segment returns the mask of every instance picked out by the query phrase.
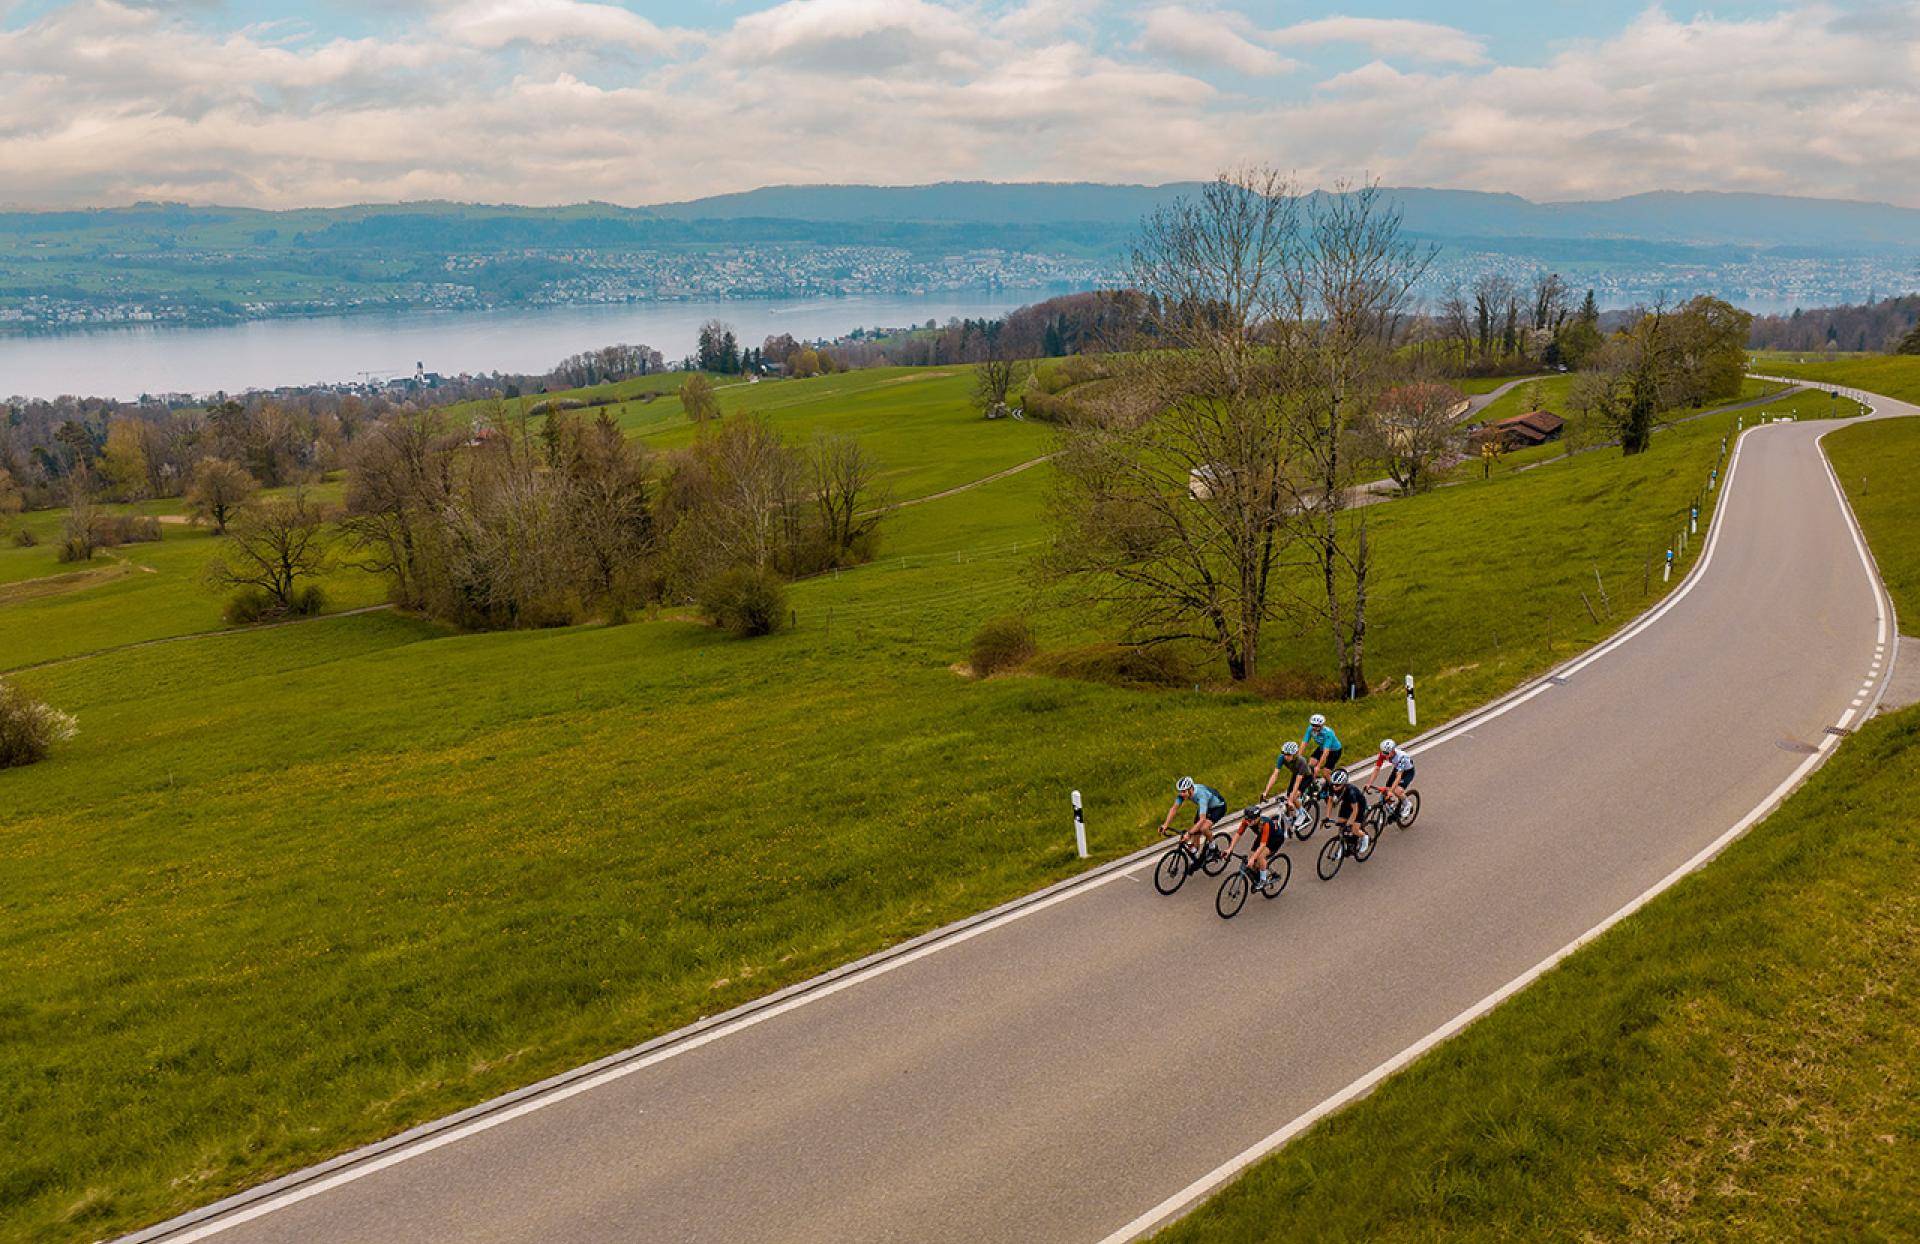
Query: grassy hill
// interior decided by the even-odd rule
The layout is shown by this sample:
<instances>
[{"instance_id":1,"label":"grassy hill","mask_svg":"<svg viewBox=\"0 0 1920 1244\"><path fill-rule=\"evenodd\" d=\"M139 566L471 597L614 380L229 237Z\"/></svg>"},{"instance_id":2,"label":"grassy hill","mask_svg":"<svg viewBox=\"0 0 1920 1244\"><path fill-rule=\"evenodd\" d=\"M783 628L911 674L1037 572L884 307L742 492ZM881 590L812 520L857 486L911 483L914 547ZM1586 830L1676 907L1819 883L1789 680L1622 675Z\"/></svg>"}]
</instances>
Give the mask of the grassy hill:
<instances>
[{"instance_id":1,"label":"grassy hill","mask_svg":"<svg viewBox=\"0 0 1920 1244\"><path fill-rule=\"evenodd\" d=\"M673 613L619 627L466 635L384 611L128 649L114 644L213 627L219 604L196 579L217 538L171 526L163 543L119 550L135 568L106 581L0 603L0 666L79 657L13 675L22 688L79 717L81 735L40 766L0 774L0 859L0 1205L0 1239L91 1239L151 1220L685 1023L1075 871L1066 792L1086 790L1093 853L1106 859L1148 842L1176 774L1193 772L1239 799L1258 789L1286 723L1327 707L1342 731L1363 740L1405 727L1399 696L1328 706L1210 690L1143 690L1024 675L971 682L952 670L983 619L1017 609L1055 651L1112 637L1099 620L1034 588L1023 569L1045 526L1045 465L895 512L879 563L794 585L795 629L744 643ZM1610 632L1661 594L1656 558L1703 484L1733 418L1713 416L1666 431L1648 455L1589 454L1375 508L1374 677L1419 676L1423 724L1463 711ZM857 430L885 462L900 495L922 498L1046 453L1047 429L964 414L964 377L938 372L865 373L723 390L723 405L753 405L799 436L821 426ZM634 433L665 446L692 434L668 397L622 410ZM1275 666L1325 672L1329 645L1311 629L1277 631ZM28 584L62 570L46 548L0 551L0 578ZM372 597L375 584L343 575L335 604ZM1586 612L1597 569L1610 595Z\"/></svg>"}]
</instances>

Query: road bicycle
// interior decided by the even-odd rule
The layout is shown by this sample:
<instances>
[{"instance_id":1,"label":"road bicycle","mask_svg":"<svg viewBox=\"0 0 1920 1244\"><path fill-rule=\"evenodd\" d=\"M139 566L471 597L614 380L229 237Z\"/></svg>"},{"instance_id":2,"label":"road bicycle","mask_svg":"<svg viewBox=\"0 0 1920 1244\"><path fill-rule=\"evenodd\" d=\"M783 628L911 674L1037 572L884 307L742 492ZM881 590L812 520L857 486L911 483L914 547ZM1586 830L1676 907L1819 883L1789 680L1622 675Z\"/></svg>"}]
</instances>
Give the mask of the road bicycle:
<instances>
[{"instance_id":1,"label":"road bicycle","mask_svg":"<svg viewBox=\"0 0 1920 1244\"><path fill-rule=\"evenodd\" d=\"M1321 880L1329 881L1336 875L1345 859L1351 857L1363 863L1370 858L1379 841L1380 819L1383 814L1379 803L1375 803L1358 820L1355 826L1337 825L1334 833L1320 851L1316 871ZM1367 834L1363 850L1361 846L1363 832Z\"/></svg>"},{"instance_id":2,"label":"road bicycle","mask_svg":"<svg viewBox=\"0 0 1920 1244\"><path fill-rule=\"evenodd\" d=\"M1300 806L1292 811L1282 810L1279 815L1288 835L1303 841L1311 839L1322 820L1322 807L1321 792L1310 786L1302 791Z\"/></svg>"},{"instance_id":3,"label":"road bicycle","mask_svg":"<svg viewBox=\"0 0 1920 1244\"><path fill-rule=\"evenodd\" d=\"M1197 850L1189 844L1184 831L1178 842L1161 857L1154 870L1154 886L1162 895L1170 895L1176 892L1194 872L1203 872L1209 876L1218 876L1227 866L1231 835L1216 829L1210 835L1203 849Z\"/></svg>"},{"instance_id":4,"label":"road bicycle","mask_svg":"<svg viewBox=\"0 0 1920 1244\"><path fill-rule=\"evenodd\" d=\"M1421 798L1417 789L1409 787L1402 791L1398 799L1397 806L1390 818L1392 823L1402 830L1410 828L1418 817L1421 805ZM1380 802L1382 823L1389 819L1384 807L1384 798ZM1376 786L1368 786L1368 790L1380 793L1384 796L1384 789Z\"/></svg>"},{"instance_id":5,"label":"road bicycle","mask_svg":"<svg viewBox=\"0 0 1920 1244\"><path fill-rule=\"evenodd\" d=\"M1268 879L1265 885L1261 884L1246 855L1235 855L1234 866L1227 874L1216 896L1216 910L1222 919L1230 919L1237 915L1251 891L1257 890L1268 900L1275 898L1285 889L1291 874L1291 859L1285 852L1276 849L1270 852L1267 868Z\"/></svg>"}]
</instances>

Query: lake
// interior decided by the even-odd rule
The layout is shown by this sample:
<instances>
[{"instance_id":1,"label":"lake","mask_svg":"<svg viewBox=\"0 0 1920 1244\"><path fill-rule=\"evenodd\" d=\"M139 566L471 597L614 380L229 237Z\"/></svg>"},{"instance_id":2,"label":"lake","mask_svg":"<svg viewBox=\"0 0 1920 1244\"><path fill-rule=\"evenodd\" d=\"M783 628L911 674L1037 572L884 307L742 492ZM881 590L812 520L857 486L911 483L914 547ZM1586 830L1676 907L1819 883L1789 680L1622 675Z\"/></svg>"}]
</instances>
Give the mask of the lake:
<instances>
[{"instance_id":1,"label":"lake","mask_svg":"<svg viewBox=\"0 0 1920 1244\"><path fill-rule=\"evenodd\" d=\"M715 318L733 325L743 346L757 346L766 336L787 333L799 339L833 338L863 327L895 327L949 319L993 317L1061 291L981 291L925 295L652 303L482 311L408 312L262 321L205 328L119 326L0 338L0 394L43 398L66 394L131 399L145 393L204 393L343 381L413 373L416 363L441 374L468 372L542 373L570 354L617 343L646 344L675 361L694 351L699 324Z\"/></svg>"}]
</instances>

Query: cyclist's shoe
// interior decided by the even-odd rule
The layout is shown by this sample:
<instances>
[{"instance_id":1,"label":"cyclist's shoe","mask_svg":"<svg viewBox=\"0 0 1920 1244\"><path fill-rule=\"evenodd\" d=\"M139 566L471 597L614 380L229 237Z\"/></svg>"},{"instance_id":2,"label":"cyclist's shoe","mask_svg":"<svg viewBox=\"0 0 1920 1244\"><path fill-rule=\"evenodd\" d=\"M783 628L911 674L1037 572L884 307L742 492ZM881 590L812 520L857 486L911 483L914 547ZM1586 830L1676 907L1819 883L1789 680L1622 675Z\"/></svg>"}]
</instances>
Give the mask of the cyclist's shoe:
<instances>
[{"instance_id":1,"label":"cyclist's shoe","mask_svg":"<svg viewBox=\"0 0 1920 1244\"><path fill-rule=\"evenodd\" d=\"M1370 836L1363 833L1359 837L1356 847L1356 854L1361 855L1367 854L1370 844Z\"/></svg>"},{"instance_id":2,"label":"cyclist's shoe","mask_svg":"<svg viewBox=\"0 0 1920 1244\"><path fill-rule=\"evenodd\" d=\"M1268 871L1263 869L1258 872L1257 876L1256 885L1260 888L1265 888L1269 883L1270 879Z\"/></svg>"}]
</instances>

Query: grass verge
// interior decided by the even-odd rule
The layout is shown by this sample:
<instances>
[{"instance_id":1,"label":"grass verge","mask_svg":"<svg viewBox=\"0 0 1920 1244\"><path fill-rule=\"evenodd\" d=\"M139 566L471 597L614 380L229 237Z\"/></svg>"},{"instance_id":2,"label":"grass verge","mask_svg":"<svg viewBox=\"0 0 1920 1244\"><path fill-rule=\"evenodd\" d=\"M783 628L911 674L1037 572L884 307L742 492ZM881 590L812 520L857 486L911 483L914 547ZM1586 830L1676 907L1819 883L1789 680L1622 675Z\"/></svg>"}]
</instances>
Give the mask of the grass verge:
<instances>
[{"instance_id":1,"label":"grass verge","mask_svg":"<svg viewBox=\"0 0 1920 1244\"><path fill-rule=\"evenodd\" d=\"M1803 789L1715 862L1570 958L1534 986L1346 1111L1322 1123L1157 1238L1165 1241L1521 1239L1612 1240L1911 1239L1920 1234L1920 828L1906 811L1920 772L1920 708L1872 721Z\"/></svg>"},{"instance_id":2,"label":"grass verge","mask_svg":"<svg viewBox=\"0 0 1920 1244\"><path fill-rule=\"evenodd\" d=\"M1825 437L1823 445L1865 533L1900 620L1909 631L1920 626L1920 419L1879 420L1843 428Z\"/></svg>"}]
</instances>

